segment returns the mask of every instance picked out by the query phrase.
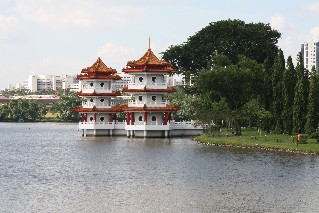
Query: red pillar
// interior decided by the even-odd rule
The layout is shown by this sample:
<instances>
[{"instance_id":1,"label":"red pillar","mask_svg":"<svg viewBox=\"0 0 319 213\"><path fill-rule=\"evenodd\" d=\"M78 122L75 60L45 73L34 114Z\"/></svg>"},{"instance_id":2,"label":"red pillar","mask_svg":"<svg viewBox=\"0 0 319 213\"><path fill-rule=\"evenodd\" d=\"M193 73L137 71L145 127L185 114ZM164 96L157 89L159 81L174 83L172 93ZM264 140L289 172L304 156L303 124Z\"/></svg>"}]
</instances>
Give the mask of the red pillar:
<instances>
[{"instance_id":1,"label":"red pillar","mask_svg":"<svg viewBox=\"0 0 319 213\"><path fill-rule=\"evenodd\" d=\"M168 112L164 112L164 125L167 125L168 121Z\"/></svg>"},{"instance_id":2,"label":"red pillar","mask_svg":"<svg viewBox=\"0 0 319 213\"><path fill-rule=\"evenodd\" d=\"M84 113L82 113L81 116L81 122L84 122Z\"/></svg>"},{"instance_id":3,"label":"red pillar","mask_svg":"<svg viewBox=\"0 0 319 213\"><path fill-rule=\"evenodd\" d=\"M94 113L94 120L96 123L96 113Z\"/></svg>"},{"instance_id":4,"label":"red pillar","mask_svg":"<svg viewBox=\"0 0 319 213\"><path fill-rule=\"evenodd\" d=\"M135 121L134 114L134 112L131 112L131 125L134 125Z\"/></svg>"},{"instance_id":5,"label":"red pillar","mask_svg":"<svg viewBox=\"0 0 319 213\"><path fill-rule=\"evenodd\" d=\"M171 113L172 112L169 112L168 117L168 121L170 122L172 118Z\"/></svg>"},{"instance_id":6,"label":"red pillar","mask_svg":"<svg viewBox=\"0 0 319 213\"><path fill-rule=\"evenodd\" d=\"M112 122L113 121L112 114L111 112L109 115L109 122Z\"/></svg>"},{"instance_id":7,"label":"red pillar","mask_svg":"<svg viewBox=\"0 0 319 213\"><path fill-rule=\"evenodd\" d=\"M147 123L147 112L144 112L144 122Z\"/></svg>"},{"instance_id":8,"label":"red pillar","mask_svg":"<svg viewBox=\"0 0 319 213\"><path fill-rule=\"evenodd\" d=\"M114 115L114 121L116 121L117 117L115 112Z\"/></svg>"},{"instance_id":9,"label":"red pillar","mask_svg":"<svg viewBox=\"0 0 319 213\"><path fill-rule=\"evenodd\" d=\"M85 122L87 122L88 117L86 112L85 114Z\"/></svg>"}]
</instances>

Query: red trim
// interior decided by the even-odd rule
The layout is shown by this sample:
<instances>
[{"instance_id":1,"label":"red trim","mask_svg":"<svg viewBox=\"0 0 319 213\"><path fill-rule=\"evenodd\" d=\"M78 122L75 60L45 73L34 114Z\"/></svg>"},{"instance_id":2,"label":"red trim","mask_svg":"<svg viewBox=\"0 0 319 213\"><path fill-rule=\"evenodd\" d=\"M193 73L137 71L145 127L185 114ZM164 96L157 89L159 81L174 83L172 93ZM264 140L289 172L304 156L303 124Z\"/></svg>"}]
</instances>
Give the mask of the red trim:
<instances>
[{"instance_id":1,"label":"red trim","mask_svg":"<svg viewBox=\"0 0 319 213\"><path fill-rule=\"evenodd\" d=\"M147 123L147 112L144 112L144 122Z\"/></svg>"},{"instance_id":2,"label":"red trim","mask_svg":"<svg viewBox=\"0 0 319 213\"><path fill-rule=\"evenodd\" d=\"M131 112L131 125L134 125L135 121L134 112Z\"/></svg>"},{"instance_id":3,"label":"red trim","mask_svg":"<svg viewBox=\"0 0 319 213\"><path fill-rule=\"evenodd\" d=\"M81 122L84 122L84 113L81 113Z\"/></svg>"},{"instance_id":4,"label":"red trim","mask_svg":"<svg viewBox=\"0 0 319 213\"><path fill-rule=\"evenodd\" d=\"M109 122L113 122L112 113L110 113L109 116Z\"/></svg>"}]
</instances>

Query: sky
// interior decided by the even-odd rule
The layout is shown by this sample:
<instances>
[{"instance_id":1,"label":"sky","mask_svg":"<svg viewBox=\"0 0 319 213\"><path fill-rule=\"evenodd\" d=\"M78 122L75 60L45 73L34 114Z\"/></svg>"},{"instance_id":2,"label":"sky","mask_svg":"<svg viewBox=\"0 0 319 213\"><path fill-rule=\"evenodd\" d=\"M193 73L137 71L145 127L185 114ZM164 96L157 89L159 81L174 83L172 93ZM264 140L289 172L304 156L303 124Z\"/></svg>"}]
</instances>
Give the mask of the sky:
<instances>
[{"instance_id":1,"label":"sky","mask_svg":"<svg viewBox=\"0 0 319 213\"><path fill-rule=\"evenodd\" d=\"M237 19L250 23L269 23L273 29L278 30L282 35L277 45L283 50L286 59L289 55L295 60L296 56L300 50L301 43L313 39L319 41L319 1L307 0L291 0L287 1L269 0L265 1L245 0L146 0L0 0L0 88L6 88L10 84L26 81L31 74L50 74L54 75L65 74L79 74L82 69L91 66L99 56L107 66L114 68L119 72L125 67L127 61L139 59L148 49L149 37L151 47L154 53L160 58L162 53L171 45L177 45L187 41L187 38L195 34L210 23L222 20Z\"/></svg>"}]
</instances>

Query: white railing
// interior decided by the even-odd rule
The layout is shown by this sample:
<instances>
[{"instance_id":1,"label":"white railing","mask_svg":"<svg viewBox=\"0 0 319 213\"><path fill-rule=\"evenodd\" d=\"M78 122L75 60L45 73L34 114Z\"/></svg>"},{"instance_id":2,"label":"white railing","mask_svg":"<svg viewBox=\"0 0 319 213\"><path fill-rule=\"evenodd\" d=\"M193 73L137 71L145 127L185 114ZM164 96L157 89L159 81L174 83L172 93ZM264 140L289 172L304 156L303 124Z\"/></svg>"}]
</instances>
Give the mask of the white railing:
<instances>
[{"instance_id":1,"label":"white railing","mask_svg":"<svg viewBox=\"0 0 319 213\"><path fill-rule=\"evenodd\" d=\"M194 122L173 122L167 123L165 126L163 123L151 122L148 123L136 121L135 124L130 124L128 125L125 121L121 122L96 122L92 121L94 122L79 122L79 129L106 129L137 130L171 130L178 129L183 130L187 129L192 130L198 129L196 130L204 129L200 126L194 126Z\"/></svg>"},{"instance_id":2,"label":"white railing","mask_svg":"<svg viewBox=\"0 0 319 213\"><path fill-rule=\"evenodd\" d=\"M125 126L125 122L96 122L92 121L94 122L79 122L79 129L123 129L124 131Z\"/></svg>"},{"instance_id":3,"label":"white railing","mask_svg":"<svg viewBox=\"0 0 319 213\"><path fill-rule=\"evenodd\" d=\"M128 102L128 106L133 107L143 107L144 105L144 104L148 106L153 106L164 107L171 102L167 100L168 101L162 102L158 102L154 101L148 102L135 101L131 100Z\"/></svg>"},{"instance_id":4,"label":"white railing","mask_svg":"<svg viewBox=\"0 0 319 213\"><path fill-rule=\"evenodd\" d=\"M93 102L88 103L90 102L86 103L87 104L83 103L82 102L82 106L85 108L93 108L95 106L97 108L112 108L110 107L114 106L114 104L112 101L110 104L102 102L98 104L97 104Z\"/></svg>"},{"instance_id":5,"label":"white railing","mask_svg":"<svg viewBox=\"0 0 319 213\"><path fill-rule=\"evenodd\" d=\"M161 124L157 124L155 121L154 124L148 124L142 123L144 124L138 123L133 124L135 125L129 125L125 124L125 130L171 130L171 126L169 124L165 125Z\"/></svg>"},{"instance_id":6,"label":"white railing","mask_svg":"<svg viewBox=\"0 0 319 213\"><path fill-rule=\"evenodd\" d=\"M150 82L152 83L148 83L144 82L146 83L128 83L128 88L131 89L144 89L145 86L148 89L165 89L167 88L167 84L165 83L156 83Z\"/></svg>"},{"instance_id":7,"label":"white railing","mask_svg":"<svg viewBox=\"0 0 319 213\"><path fill-rule=\"evenodd\" d=\"M195 127L194 122L190 121L186 121L178 122L172 121L171 124L172 125L172 129L202 129L202 127L200 126L196 126Z\"/></svg>"}]
</instances>

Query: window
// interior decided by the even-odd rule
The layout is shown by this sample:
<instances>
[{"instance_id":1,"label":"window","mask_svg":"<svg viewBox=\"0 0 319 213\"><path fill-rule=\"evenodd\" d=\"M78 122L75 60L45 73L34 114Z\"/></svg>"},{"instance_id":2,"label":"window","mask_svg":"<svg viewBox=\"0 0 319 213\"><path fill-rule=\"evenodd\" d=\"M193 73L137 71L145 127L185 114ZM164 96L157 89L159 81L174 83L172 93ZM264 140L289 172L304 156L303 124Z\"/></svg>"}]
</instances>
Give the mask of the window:
<instances>
[{"instance_id":1,"label":"window","mask_svg":"<svg viewBox=\"0 0 319 213\"><path fill-rule=\"evenodd\" d=\"M152 82L156 83L156 77L152 77Z\"/></svg>"},{"instance_id":2,"label":"window","mask_svg":"<svg viewBox=\"0 0 319 213\"><path fill-rule=\"evenodd\" d=\"M138 119L139 121L143 121L143 117L141 116L139 116Z\"/></svg>"},{"instance_id":3,"label":"window","mask_svg":"<svg viewBox=\"0 0 319 213\"><path fill-rule=\"evenodd\" d=\"M142 96L139 96L138 100L141 101L142 101Z\"/></svg>"},{"instance_id":4,"label":"window","mask_svg":"<svg viewBox=\"0 0 319 213\"><path fill-rule=\"evenodd\" d=\"M104 122L102 121L104 121L104 117L100 117L100 121Z\"/></svg>"},{"instance_id":5,"label":"window","mask_svg":"<svg viewBox=\"0 0 319 213\"><path fill-rule=\"evenodd\" d=\"M90 102L93 102L93 98L92 99L91 97Z\"/></svg>"},{"instance_id":6,"label":"window","mask_svg":"<svg viewBox=\"0 0 319 213\"><path fill-rule=\"evenodd\" d=\"M143 82L143 77L139 77L139 82Z\"/></svg>"},{"instance_id":7,"label":"window","mask_svg":"<svg viewBox=\"0 0 319 213\"><path fill-rule=\"evenodd\" d=\"M103 82L99 84L101 85L99 86L104 87L104 83Z\"/></svg>"},{"instance_id":8,"label":"window","mask_svg":"<svg viewBox=\"0 0 319 213\"><path fill-rule=\"evenodd\" d=\"M152 116L152 121L156 121L156 116Z\"/></svg>"},{"instance_id":9,"label":"window","mask_svg":"<svg viewBox=\"0 0 319 213\"><path fill-rule=\"evenodd\" d=\"M103 97L101 100L100 98L100 102L104 102L104 101Z\"/></svg>"},{"instance_id":10,"label":"window","mask_svg":"<svg viewBox=\"0 0 319 213\"><path fill-rule=\"evenodd\" d=\"M91 82L90 85L90 87L93 87L93 82Z\"/></svg>"},{"instance_id":11,"label":"window","mask_svg":"<svg viewBox=\"0 0 319 213\"><path fill-rule=\"evenodd\" d=\"M156 96L152 96L152 100L155 101L156 101Z\"/></svg>"},{"instance_id":12,"label":"window","mask_svg":"<svg viewBox=\"0 0 319 213\"><path fill-rule=\"evenodd\" d=\"M90 121L93 121L93 117L90 117Z\"/></svg>"}]
</instances>

